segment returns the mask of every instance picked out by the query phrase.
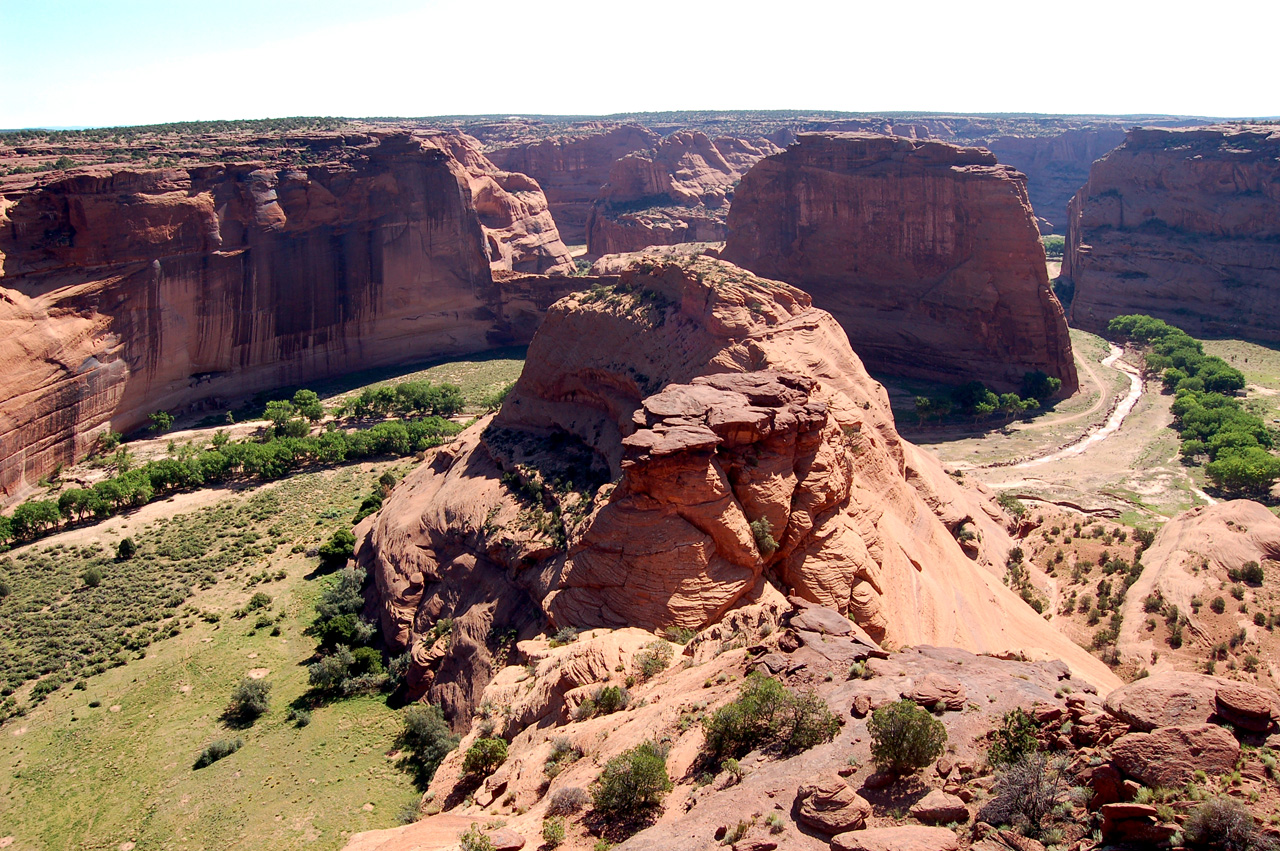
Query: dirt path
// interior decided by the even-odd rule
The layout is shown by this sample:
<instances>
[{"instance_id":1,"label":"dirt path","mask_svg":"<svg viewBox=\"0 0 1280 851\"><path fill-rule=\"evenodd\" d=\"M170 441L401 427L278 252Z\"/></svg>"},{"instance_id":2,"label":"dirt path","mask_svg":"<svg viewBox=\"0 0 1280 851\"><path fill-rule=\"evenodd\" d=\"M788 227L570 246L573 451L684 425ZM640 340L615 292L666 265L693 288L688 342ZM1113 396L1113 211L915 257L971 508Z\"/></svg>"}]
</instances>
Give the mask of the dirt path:
<instances>
[{"instance_id":1,"label":"dirt path","mask_svg":"<svg viewBox=\"0 0 1280 851\"><path fill-rule=\"evenodd\" d=\"M1082 454L1092 446L1105 440L1119 430L1124 420L1133 409L1141 396L1143 388L1143 381L1137 369L1120 360L1123 354L1121 349L1112 344L1111 352L1102 364L1119 370L1128 376L1130 385L1128 394L1118 402L1107 421L1100 428L1092 429L1070 444L1047 454L1007 466L1017 469L1031 467Z\"/></svg>"}]
</instances>

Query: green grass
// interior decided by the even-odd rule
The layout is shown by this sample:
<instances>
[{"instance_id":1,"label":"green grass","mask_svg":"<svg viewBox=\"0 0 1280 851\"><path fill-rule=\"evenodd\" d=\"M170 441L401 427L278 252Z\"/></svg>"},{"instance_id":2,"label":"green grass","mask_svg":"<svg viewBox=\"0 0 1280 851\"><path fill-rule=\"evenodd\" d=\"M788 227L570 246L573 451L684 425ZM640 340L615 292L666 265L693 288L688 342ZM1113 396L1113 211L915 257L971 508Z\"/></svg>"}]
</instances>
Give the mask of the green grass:
<instances>
[{"instance_id":1,"label":"green grass","mask_svg":"<svg viewBox=\"0 0 1280 851\"><path fill-rule=\"evenodd\" d=\"M15 849L110 848L132 841L140 848L340 848L352 831L393 826L402 807L418 798L410 780L386 756L400 722L382 698L358 698L315 708L310 726L299 729L285 719L289 704L307 690L307 664L316 643L305 633L324 579L308 579L317 561L291 549L312 546L344 526L380 472L396 465L379 464L371 469L354 466L296 476L182 515L124 529L154 558L109 565L100 589L129 587L144 610L157 611L157 600L181 586L198 586L199 571L212 570L221 578L158 620L162 633L124 665L87 678L84 691L65 686L0 729L0 837L13 835ZM79 558L58 541L85 533L79 530L46 540L37 555L15 562L15 595L24 594L22 608L32 603L20 565L48 561L44 582L59 592L60 611L78 613L85 624L93 614L89 599L67 589ZM272 709L247 730L229 731L219 719L233 687L254 668L267 668ZM232 616L258 590L273 597L268 613L282 634L254 628L256 613L240 620ZM212 740L240 736L243 749L198 772L191 767L203 747ZM36 634L26 634L26 652L47 653ZM282 569L286 578L263 583L255 579ZM219 613L218 623L207 623L197 613ZM151 625L124 629L130 635L152 630ZM97 623L107 642L118 634ZM122 593L104 603L124 606ZM175 548L179 553L164 559L158 551ZM104 530L100 548L114 547Z\"/></svg>"}]
</instances>

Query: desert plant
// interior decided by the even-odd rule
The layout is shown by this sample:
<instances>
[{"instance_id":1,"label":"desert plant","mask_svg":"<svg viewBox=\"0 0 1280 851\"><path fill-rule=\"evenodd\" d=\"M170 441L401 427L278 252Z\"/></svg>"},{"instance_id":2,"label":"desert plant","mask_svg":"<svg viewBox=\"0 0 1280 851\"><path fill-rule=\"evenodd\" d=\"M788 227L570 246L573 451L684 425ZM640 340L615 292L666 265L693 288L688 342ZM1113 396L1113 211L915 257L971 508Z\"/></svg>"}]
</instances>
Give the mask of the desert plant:
<instances>
[{"instance_id":1,"label":"desert plant","mask_svg":"<svg viewBox=\"0 0 1280 851\"><path fill-rule=\"evenodd\" d=\"M126 537L120 541L117 547L117 560L124 561L132 559L136 554L138 549L137 545L131 537Z\"/></svg>"},{"instance_id":2,"label":"desert plant","mask_svg":"<svg viewBox=\"0 0 1280 851\"><path fill-rule=\"evenodd\" d=\"M1230 798L1219 797L1204 802L1192 812L1183 825L1183 834L1186 847L1194 849L1219 849L1223 851L1269 851L1276 846L1271 840L1259 834L1252 815L1244 805Z\"/></svg>"},{"instance_id":3,"label":"desert plant","mask_svg":"<svg viewBox=\"0 0 1280 851\"><path fill-rule=\"evenodd\" d=\"M929 764L941 754L947 738L945 726L912 701L904 699L875 710L868 724L871 741L872 758L880 771L895 775L909 773Z\"/></svg>"},{"instance_id":4,"label":"desert plant","mask_svg":"<svg viewBox=\"0 0 1280 851\"><path fill-rule=\"evenodd\" d=\"M480 738L475 741L464 755L463 766L464 774L476 778L483 778L491 774L506 760L508 753L508 747L505 740L498 738Z\"/></svg>"},{"instance_id":5,"label":"desert plant","mask_svg":"<svg viewBox=\"0 0 1280 851\"><path fill-rule=\"evenodd\" d=\"M542 838L545 846L551 848L556 848L564 842L566 834L564 819L561 817L551 817L543 821L542 830Z\"/></svg>"},{"instance_id":6,"label":"desert plant","mask_svg":"<svg viewBox=\"0 0 1280 851\"><path fill-rule=\"evenodd\" d=\"M566 787L557 790L552 795L547 810L548 815L557 816L571 815L579 812L585 808L591 798L585 790L579 787Z\"/></svg>"},{"instance_id":7,"label":"desert plant","mask_svg":"<svg viewBox=\"0 0 1280 851\"><path fill-rule=\"evenodd\" d=\"M594 691L590 699L594 707L595 714L602 715L608 715L626 708L630 702L630 694L626 688L618 686L602 686Z\"/></svg>"},{"instance_id":8,"label":"desert plant","mask_svg":"<svg viewBox=\"0 0 1280 851\"><path fill-rule=\"evenodd\" d=\"M766 558L774 553L778 547L778 543L774 537L772 527L767 518L761 517L749 524L759 551Z\"/></svg>"},{"instance_id":9,"label":"desert plant","mask_svg":"<svg viewBox=\"0 0 1280 851\"><path fill-rule=\"evenodd\" d=\"M1038 729L1033 718L1019 706L1004 715L1001 726L992 731L992 742L988 752L988 761L994 766L1007 765L1018 762L1028 755L1037 751L1040 747L1036 736Z\"/></svg>"},{"instance_id":10,"label":"desert plant","mask_svg":"<svg viewBox=\"0 0 1280 851\"><path fill-rule=\"evenodd\" d=\"M650 643L634 657L633 662L637 677L643 682L648 680L665 670L670 664L673 658L673 648L668 642L659 640Z\"/></svg>"},{"instance_id":11,"label":"desert plant","mask_svg":"<svg viewBox=\"0 0 1280 851\"><path fill-rule=\"evenodd\" d=\"M245 677L234 690L225 712L225 718L234 723L250 725L270 709L270 693L272 685L269 681Z\"/></svg>"},{"instance_id":12,"label":"desert plant","mask_svg":"<svg viewBox=\"0 0 1280 851\"><path fill-rule=\"evenodd\" d=\"M992 799L979 811L978 818L991 824L1010 824L1027 836L1038 837L1051 827L1053 813L1066 799L1068 788L1061 760L1051 760L1041 753L1031 753L1005 767L996 780Z\"/></svg>"},{"instance_id":13,"label":"desert plant","mask_svg":"<svg viewBox=\"0 0 1280 851\"><path fill-rule=\"evenodd\" d=\"M655 743L647 741L610 759L596 780L592 790L592 803L595 811L608 818L634 818L659 807L664 797L673 787L666 768L664 751Z\"/></svg>"},{"instance_id":14,"label":"desert plant","mask_svg":"<svg viewBox=\"0 0 1280 851\"><path fill-rule=\"evenodd\" d=\"M737 699L719 709L705 721L707 747L714 762L719 763L728 758L738 758L757 748L771 749L786 754L802 751L833 738L838 730L838 721L825 702L813 692L798 694L786 688L779 682L758 672L753 672L744 681Z\"/></svg>"},{"instance_id":15,"label":"desert plant","mask_svg":"<svg viewBox=\"0 0 1280 851\"><path fill-rule=\"evenodd\" d=\"M82 572L81 577L84 586L90 588L95 588L100 585L103 577L101 570L97 566L92 566Z\"/></svg>"},{"instance_id":16,"label":"desert plant","mask_svg":"<svg viewBox=\"0 0 1280 851\"><path fill-rule=\"evenodd\" d=\"M193 765L194 771L205 767L234 753L242 747L243 742L240 738L232 739L215 740L205 747Z\"/></svg>"},{"instance_id":17,"label":"desert plant","mask_svg":"<svg viewBox=\"0 0 1280 851\"><path fill-rule=\"evenodd\" d=\"M484 833L479 824L473 822L467 830L459 836L459 846L462 851L494 851L495 846L490 838Z\"/></svg>"},{"instance_id":18,"label":"desert plant","mask_svg":"<svg viewBox=\"0 0 1280 851\"><path fill-rule=\"evenodd\" d=\"M439 707L434 705L415 704L405 710L403 716L404 725L396 741L396 746L408 753L410 762L415 769L421 783L429 782L446 755L458 746L459 738L452 733Z\"/></svg>"}]
</instances>

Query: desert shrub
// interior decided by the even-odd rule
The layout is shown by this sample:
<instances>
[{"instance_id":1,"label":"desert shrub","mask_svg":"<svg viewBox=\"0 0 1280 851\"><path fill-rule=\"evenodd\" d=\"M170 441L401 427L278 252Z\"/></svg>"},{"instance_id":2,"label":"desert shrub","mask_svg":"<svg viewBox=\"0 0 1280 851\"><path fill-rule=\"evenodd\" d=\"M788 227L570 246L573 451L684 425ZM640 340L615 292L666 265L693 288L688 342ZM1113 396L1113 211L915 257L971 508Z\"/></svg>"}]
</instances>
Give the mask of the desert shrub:
<instances>
[{"instance_id":1,"label":"desert shrub","mask_svg":"<svg viewBox=\"0 0 1280 851\"><path fill-rule=\"evenodd\" d=\"M85 587L94 588L98 587L101 583L103 575L100 569L96 566L92 566L85 570L80 576Z\"/></svg>"},{"instance_id":2,"label":"desert shrub","mask_svg":"<svg viewBox=\"0 0 1280 851\"><path fill-rule=\"evenodd\" d=\"M1213 599L1210 603L1210 609L1217 614L1223 614L1225 611L1225 600L1220 596Z\"/></svg>"},{"instance_id":3,"label":"desert shrub","mask_svg":"<svg viewBox=\"0 0 1280 851\"><path fill-rule=\"evenodd\" d=\"M494 845L491 839L485 834L477 823L472 823L468 830L459 835L459 846L462 851L494 851Z\"/></svg>"},{"instance_id":4,"label":"desert shrub","mask_svg":"<svg viewBox=\"0 0 1280 851\"><path fill-rule=\"evenodd\" d=\"M558 790L552 794L547 810L548 815L557 816L572 815L584 809L591 798L586 791L579 787L566 787Z\"/></svg>"},{"instance_id":5,"label":"desert shrub","mask_svg":"<svg viewBox=\"0 0 1280 851\"><path fill-rule=\"evenodd\" d=\"M251 724L258 718L269 711L271 683L261 679L244 678L233 691L230 701L225 711L225 717L230 721L242 724Z\"/></svg>"},{"instance_id":6,"label":"desert shrub","mask_svg":"<svg viewBox=\"0 0 1280 851\"><path fill-rule=\"evenodd\" d=\"M319 547L319 555L324 566L331 568L340 567L350 558L354 555L355 537L348 529L338 529L333 534L330 539Z\"/></svg>"},{"instance_id":7,"label":"desert shrub","mask_svg":"<svg viewBox=\"0 0 1280 851\"><path fill-rule=\"evenodd\" d=\"M754 671L746 679L736 700L722 707L705 720L706 744L712 759L717 764L728 758L738 758L757 748L774 750L786 754L795 753L833 739L839 728L838 721L825 702L813 692L798 694L786 688L778 681Z\"/></svg>"},{"instance_id":8,"label":"desert shrub","mask_svg":"<svg viewBox=\"0 0 1280 851\"><path fill-rule=\"evenodd\" d=\"M1005 714L999 727L993 730L991 745L988 752L988 761L994 766L1007 765L1018 762L1028 755L1036 752L1039 748L1036 734L1038 729L1033 718L1021 708L1017 707Z\"/></svg>"},{"instance_id":9,"label":"desert shrub","mask_svg":"<svg viewBox=\"0 0 1280 851\"><path fill-rule=\"evenodd\" d=\"M499 738L480 738L475 741L464 755L463 766L463 772L467 775L479 778L486 777L494 771L506 760L508 753L507 742Z\"/></svg>"},{"instance_id":10,"label":"desert shrub","mask_svg":"<svg viewBox=\"0 0 1280 851\"><path fill-rule=\"evenodd\" d=\"M430 782L440 764L448 753L458 747L459 739L451 730L438 706L427 704L414 704L403 712L403 727L396 740L396 746L408 754L409 761L416 771L420 783Z\"/></svg>"},{"instance_id":11,"label":"desert shrub","mask_svg":"<svg viewBox=\"0 0 1280 851\"><path fill-rule=\"evenodd\" d=\"M663 634L666 639L674 644L687 645L697 633L693 630L688 628L675 626L669 626L664 629Z\"/></svg>"},{"instance_id":12,"label":"desert shrub","mask_svg":"<svg viewBox=\"0 0 1280 851\"><path fill-rule=\"evenodd\" d=\"M11 587L7 579L3 577L0 577L0 600L2 600L10 595L11 591Z\"/></svg>"},{"instance_id":13,"label":"desert shrub","mask_svg":"<svg viewBox=\"0 0 1280 851\"><path fill-rule=\"evenodd\" d=\"M635 656L633 663L637 676L642 682L650 679L665 670L670 664L673 658L673 650L671 645L665 641L654 641L649 644L639 653Z\"/></svg>"},{"instance_id":14,"label":"desert shrub","mask_svg":"<svg viewBox=\"0 0 1280 851\"><path fill-rule=\"evenodd\" d=\"M582 630L575 627L564 627L559 629L549 641L549 645L554 648L566 645L575 641Z\"/></svg>"},{"instance_id":15,"label":"desert shrub","mask_svg":"<svg viewBox=\"0 0 1280 851\"><path fill-rule=\"evenodd\" d=\"M556 848L564 842L566 834L565 824L562 817L551 817L543 821L542 830L541 835L545 846L551 848Z\"/></svg>"},{"instance_id":16,"label":"desert shrub","mask_svg":"<svg viewBox=\"0 0 1280 851\"><path fill-rule=\"evenodd\" d=\"M1252 814L1243 804L1226 797L1218 797L1205 802L1194 810L1183 825L1183 834L1186 847L1194 849L1220 849L1224 851L1269 851L1275 848L1275 843L1257 832Z\"/></svg>"},{"instance_id":17,"label":"desert shrub","mask_svg":"<svg viewBox=\"0 0 1280 851\"><path fill-rule=\"evenodd\" d=\"M1020 760L1007 765L997 778L992 799L983 806L978 815L979 819L994 825L1011 825L1027 836L1038 837L1050 828L1055 810L1065 801L1068 788L1062 761L1050 760L1041 753L1029 753Z\"/></svg>"},{"instance_id":18,"label":"desert shrub","mask_svg":"<svg viewBox=\"0 0 1280 851\"><path fill-rule=\"evenodd\" d=\"M778 549L778 543L772 533L772 527L767 518L762 517L753 521L749 524L759 551L765 558L771 555Z\"/></svg>"},{"instance_id":19,"label":"desert shrub","mask_svg":"<svg viewBox=\"0 0 1280 851\"><path fill-rule=\"evenodd\" d=\"M590 701L594 706L595 714L608 715L626 708L630 702L630 695L627 689L619 686L602 686L594 691Z\"/></svg>"},{"instance_id":20,"label":"desert shrub","mask_svg":"<svg viewBox=\"0 0 1280 851\"><path fill-rule=\"evenodd\" d=\"M259 591L254 593L246 604L245 609L250 612L260 609L269 608L272 603L272 598L264 592Z\"/></svg>"},{"instance_id":21,"label":"desert shrub","mask_svg":"<svg viewBox=\"0 0 1280 851\"><path fill-rule=\"evenodd\" d=\"M947 738L945 726L928 712L909 700L904 699L875 710L868 724L871 741L872 757L878 769L889 774L905 774L928 765L940 755Z\"/></svg>"},{"instance_id":22,"label":"desert shrub","mask_svg":"<svg viewBox=\"0 0 1280 851\"><path fill-rule=\"evenodd\" d=\"M137 545L131 537L126 537L120 541L117 547L117 559L123 561L132 559L136 554L138 549Z\"/></svg>"},{"instance_id":23,"label":"desert shrub","mask_svg":"<svg viewBox=\"0 0 1280 851\"><path fill-rule=\"evenodd\" d=\"M1251 585L1261 585L1264 579L1264 570L1257 561L1249 561L1241 568L1241 579L1245 582Z\"/></svg>"},{"instance_id":24,"label":"desert shrub","mask_svg":"<svg viewBox=\"0 0 1280 851\"><path fill-rule=\"evenodd\" d=\"M232 739L215 740L205 747L193 765L194 771L205 767L234 753L242 747L243 743L240 738Z\"/></svg>"},{"instance_id":25,"label":"desert shrub","mask_svg":"<svg viewBox=\"0 0 1280 851\"><path fill-rule=\"evenodd\" d=\"M311 721L311 712L305 709L295 708L291 708L287 715L287 719L295 724L296 727L301 728L308 726Z\"/></svg>"},{"instance_id":26,"label":"desert shrub","mask_svg":"<svg viewBox=\"0 0 1280 851\"><path fill-rule=\"evenodd\" d=\"M653 742L647 741L610 759L595 782L592 791L593 809L605 817L620 818L633 818L659 807L664 797L674 787L667 773L664 751Z\"/></svg>"},{"instance_id":27,"label":"desert shrub","mask_svg":"<svg viewBox=\"0 0 1280 851\"><path fill-rule=\"evenodd\" d=\"M567 737L558 737L552 741L552 749L544 767L544 771L548 778L554 778L566 767L584 756L582 750L571 742Z\"/></svg>"},{"instance_id":28,"label":"desert shrub","mask_svg":"<svg viewBox=\"0 0 1280 851\"><path fill-rule=\"evenodd\" d=\"M1020 500L1011 492L1002 492L997 496L997 501L1000 506L1016 517L1020 518L1027 510L1025 504Z\"/></svg>"}]
</instances>

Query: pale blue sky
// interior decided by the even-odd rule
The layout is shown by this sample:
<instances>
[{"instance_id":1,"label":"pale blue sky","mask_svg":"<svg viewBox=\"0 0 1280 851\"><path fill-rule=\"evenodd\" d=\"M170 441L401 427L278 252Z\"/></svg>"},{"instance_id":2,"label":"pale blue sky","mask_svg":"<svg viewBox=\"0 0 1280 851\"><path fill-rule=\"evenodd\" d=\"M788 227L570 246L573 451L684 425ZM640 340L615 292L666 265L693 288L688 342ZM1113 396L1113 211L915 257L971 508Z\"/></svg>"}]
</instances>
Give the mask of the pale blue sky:
<instances>
[{"instance_id":1,"label":"pale blue sky","mask_svg":"<svg viewBox=\"0 0 1280 851\"><path fill-rule=\"evenodd\" d=\"M828 2L785 0L769 3L680 0L467 0L345 0L217 0L0 0L0 127L95 126L205 119L319 115L359 116L514 113L600 114L623 111L736 108L988 112L1161 113L1248 117L1280 115L1280 100L1264 39L1280 22L1280 3L1238 2L1221 9L1130 1Z\"/></svg>"}]
</instances>

